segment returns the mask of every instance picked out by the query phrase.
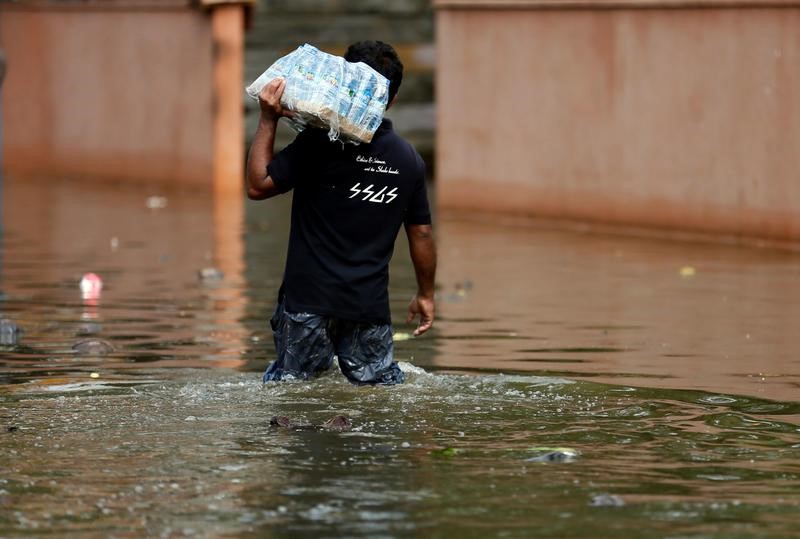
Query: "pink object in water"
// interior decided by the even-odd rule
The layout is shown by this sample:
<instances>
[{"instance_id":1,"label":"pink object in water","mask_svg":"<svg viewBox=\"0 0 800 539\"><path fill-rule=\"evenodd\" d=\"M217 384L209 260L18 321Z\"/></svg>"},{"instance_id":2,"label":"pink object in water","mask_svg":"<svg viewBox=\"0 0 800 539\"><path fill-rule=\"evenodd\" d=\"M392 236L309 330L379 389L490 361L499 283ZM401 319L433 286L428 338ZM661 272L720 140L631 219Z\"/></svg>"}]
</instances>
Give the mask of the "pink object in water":
<instances>
[{"instance_id":1,"label":"pink object in water","mask_svg":"<svg viewBox=\"0 0 800 539\"><path fill-rule=\"evenodd\" d=\"M83 300L95 300L99 299L103 285L102 279L96 273L85 273L80 282L80 287L82 294Z\"/></svg>"}]
</instances>

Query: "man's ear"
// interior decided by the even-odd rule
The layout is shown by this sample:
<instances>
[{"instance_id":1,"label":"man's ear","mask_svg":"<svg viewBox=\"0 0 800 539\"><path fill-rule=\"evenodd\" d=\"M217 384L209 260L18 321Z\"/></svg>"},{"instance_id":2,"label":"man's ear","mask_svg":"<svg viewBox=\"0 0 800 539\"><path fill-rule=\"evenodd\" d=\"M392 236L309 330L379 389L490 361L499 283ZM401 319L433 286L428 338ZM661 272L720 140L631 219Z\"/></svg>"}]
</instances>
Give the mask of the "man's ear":
<instances>
[{"instance_id":1,"label":"man's ear","mask_svg":"<svg viewBox=\"0 0 800 539\"><path fill-rule=\"evenodd\" d=\"M394 104L397 98L397 94L395 94L390 102L387 104L386 109L387 110Z\"/></svg>"}]
</instances>

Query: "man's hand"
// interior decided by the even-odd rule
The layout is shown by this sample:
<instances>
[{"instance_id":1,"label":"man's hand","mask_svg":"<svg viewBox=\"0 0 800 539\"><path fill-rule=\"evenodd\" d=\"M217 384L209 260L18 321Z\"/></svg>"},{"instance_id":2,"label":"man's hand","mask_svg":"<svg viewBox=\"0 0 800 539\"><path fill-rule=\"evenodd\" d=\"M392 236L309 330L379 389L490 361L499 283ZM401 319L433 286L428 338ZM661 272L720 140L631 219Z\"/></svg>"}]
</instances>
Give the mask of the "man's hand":
<instances>
[{"instance_id":1,"label":"man's hand","mask_svg":"<svg viewBox=\"0 0 800 539\"><path fill-rule=\"evenodd\" d=\"M420 318L419 325L412 335L417 336L423 334L432 327L434 318L434 291L436 260L436 252L431 224L407 224L406 233L409 243L409 250L414 267L418 286L417 292L409 305L407 323L410 323L418 314Z\"/></svg>"},{"instance_id":2,"label":"man's hand","mask_svg":"<svg viewBox=\"0 0 800 539\"><path fill-rule=\"evenodd\" d=\"M434 319L434 302L433 298L423 297L416 294L409 305L406 323L411 323L418 314L420 318L419 325L413 333L415 337L424 333L432 327Z\"/></svg>"},{"instance_id":3,"label":"man's hand","mask_svg":"<svg viewBox=\"0 0 800 539\"><path fill-rule=\"evenodd\" d=\"M285 79L280 78L276 78L263 87L259 95L259 102L262 118L276 121L282 116L291 117L295 114L282 106L280 101L284 91L286 83Z\"/></svg>"},{"instance_id":4,"label":"man's hand","mask_svg":"<svg viewBox=\"0 0 800 539\"><path fill-rule=\"evenodd\" d=\"M245 185L248 198L255 200L259 200L278 195L279 191L273 180L268 174L268 166L274 158L274 145L278 119L282 116L292 117L295 113L282 107L280 101L285 88L285 80L278 78L264 86L259 94L259 101L261 112L261 116L248 153L247 170Z\"/></svg>"}]
</instances>

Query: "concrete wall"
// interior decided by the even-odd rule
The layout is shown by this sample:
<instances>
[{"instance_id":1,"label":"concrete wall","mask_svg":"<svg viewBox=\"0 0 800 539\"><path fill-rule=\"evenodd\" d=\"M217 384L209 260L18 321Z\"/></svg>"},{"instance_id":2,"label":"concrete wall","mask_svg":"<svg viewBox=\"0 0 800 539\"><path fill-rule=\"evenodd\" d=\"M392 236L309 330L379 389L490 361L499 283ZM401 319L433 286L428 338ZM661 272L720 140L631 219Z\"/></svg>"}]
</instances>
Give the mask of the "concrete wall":
<instances>
[{"instance_id":1,"label":"concrete wall","mask_svg":"<svg viewBox=\"0 0 800 539\"><path fill-rule=\"evenodd\" d=\"M795 241L800 237L800 2L682 1L626 1L618 2L437 0L438 88L437 192L439 206L648 226Z\"/></svg>"},{"instance_id":2,"label":"concrete wall","mask_svg":"<svg viewBox=\"0 0 800 539\"><path fill-rule=\"evenodd\" d=\"M115 0L103 2L64 3L36 1L0 5L0 45L6 52L9 67L3 89L5 170L9 175L68 175L176 181L210 185L216 167L220 170L220 156L234 155L222 169L240 176L243 149L241 115L241 79L243 19L241 6L225 5L213 10L196 9L188 0L145 1ZM234 77L234 96L215 76L220 69ZM238 69L224 71L231 61Z\"/></svg>"}]
</instances>

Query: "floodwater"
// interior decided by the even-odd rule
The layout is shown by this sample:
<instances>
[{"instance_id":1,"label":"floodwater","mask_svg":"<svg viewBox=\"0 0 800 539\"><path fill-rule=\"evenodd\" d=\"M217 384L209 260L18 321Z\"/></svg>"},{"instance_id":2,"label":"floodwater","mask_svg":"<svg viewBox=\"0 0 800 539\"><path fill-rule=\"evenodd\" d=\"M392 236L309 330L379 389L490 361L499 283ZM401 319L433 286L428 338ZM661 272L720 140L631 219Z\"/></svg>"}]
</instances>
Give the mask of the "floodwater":
<instances>
[{"instance_id":1,"label":"floodwater","mask_svg":"<svg viewBox=\"0 0 800 539\"><path fill-rule=\"evenodd\" d=\"M800 366L794 330L800 313L800 255L789 251L605 234L541 223L515 223L471 215L438 215L440 249L438 320L432 335L403 340L411 328L397 324L396 354L410 381L392 388L353 387L334 372L314 381L261 385L259 375L274 352L266 324L281 277L287 233L288 199L246 204L233 195L166 186L6 179L3 188L3 240L0 268L0 317L23 328L18 344L0 346L0 536L159 537L201 536L348 537L794 537L800 521ZM392 309L398 322L414 287L413 273L401 235L392 269ZM86 271L100 274L105 284L99 301L83 300L77 283ZM349 416L353 427L342 432L318 427L335 413ZM89 338L106 342L112 350L75 350L72 346ZM274 415L290 416L297 428L271 427Z\"/></svg>"}]
</instances>

